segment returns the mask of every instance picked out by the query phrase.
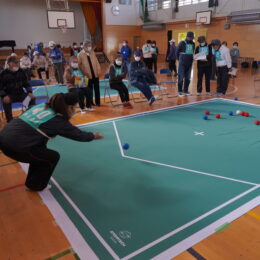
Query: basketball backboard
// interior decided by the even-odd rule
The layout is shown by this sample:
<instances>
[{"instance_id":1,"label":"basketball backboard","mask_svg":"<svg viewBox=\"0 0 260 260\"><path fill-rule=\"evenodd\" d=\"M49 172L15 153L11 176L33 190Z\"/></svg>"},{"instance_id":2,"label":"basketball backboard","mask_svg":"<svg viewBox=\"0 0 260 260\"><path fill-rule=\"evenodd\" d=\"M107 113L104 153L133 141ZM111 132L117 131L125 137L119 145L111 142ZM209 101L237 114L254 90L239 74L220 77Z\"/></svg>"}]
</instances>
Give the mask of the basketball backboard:
<instances>
[{"instance_id":1,"label":"basketball backboard","mask_svg":"<svg viewBox=\"0 0 260 260\"><path fill-rule=\"evenodd\" d=\"M59 29L61 25L62 26L66 26L68 29L75 28L75 21L74 12L72 11L60 11L48 10L47 12L48 24L48 28L53 29Z\"/></svg>"},{"instance_id":2,"label":"basketball backboard","mask_svg":"<svg viewBox=\"0 0 260 260\"><path fill-rule=\"evenodd\" d=\"M201 12L197 12L196 15L196 23L199 24L199 23L206 24L210 24L211 22L212 11L205 11Z\"/></svg>"}]
</instances>

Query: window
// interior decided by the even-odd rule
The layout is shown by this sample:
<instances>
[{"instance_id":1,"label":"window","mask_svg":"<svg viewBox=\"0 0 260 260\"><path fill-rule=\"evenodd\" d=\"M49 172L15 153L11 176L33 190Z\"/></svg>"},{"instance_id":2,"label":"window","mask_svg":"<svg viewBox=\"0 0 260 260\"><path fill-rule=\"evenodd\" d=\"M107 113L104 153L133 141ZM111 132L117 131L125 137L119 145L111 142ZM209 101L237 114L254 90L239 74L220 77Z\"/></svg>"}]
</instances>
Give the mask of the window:
<instances>
[{"instance_id":1,"label":"window","mask_svg":"<svg viewBox=\"0 0 260 260\"><path fill-rule=\"evenodd\" d=\"M119 0L119 4L122 5L132 5L132 0Z\"/></svg>"},{"instance_id":2,"label":"window","mask_svg":"<svg viewBox=\"0 0 260 260\"><path fill-rule=\"evenodd\" d=\"M185 40L187 36L187 32L182 32L178 33L178 44L180 41L184 41ZM194 36L196 39L196 34L194 31Z\"/></svg>"},{"instance_id":3,"label":"window","mask_svg":"<svg viewBox=\"0 0 260 260\"><path fill-rule=\"evenodd\" d=\"M210 0L179 0L179 6L183 6L188 5L197 4L205 2L207 2Z\"/></svg>"}]
</instances>

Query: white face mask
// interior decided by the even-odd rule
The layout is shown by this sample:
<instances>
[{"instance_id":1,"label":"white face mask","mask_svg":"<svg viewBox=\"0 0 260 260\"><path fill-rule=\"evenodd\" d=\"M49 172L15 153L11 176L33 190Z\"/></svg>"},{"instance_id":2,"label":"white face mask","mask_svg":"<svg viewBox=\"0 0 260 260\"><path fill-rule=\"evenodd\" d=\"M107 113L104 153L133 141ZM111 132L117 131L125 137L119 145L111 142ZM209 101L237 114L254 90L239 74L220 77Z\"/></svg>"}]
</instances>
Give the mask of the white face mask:
<instances>
[{"instance_id":1,"label":"white face mask","mask_svg":"<svg viewBox=\"0 0 260 260\"><path fill-rule=\"evenodd\" d=\"M236 49L239 47L235 45L234 44L233 48Z\"/></svg>"},{"instance_id":2,"label":"white face mask","mask_svg":"<svg viewBox=\"0 0 260 260\"><path fill-rule=\"evenodd\" d=\"M17 72L19 69L19 67L14 67L11 69L13 72Z\"/></svg>"},{"instance_id":3,"label":"white face mask","mask_svg":"<svg viewBox=\"0 0 260 260\"><path fill-rule=\"evenodd\" d=\"M54 46L50 46L50 49L54 49L55 47Z\"/></svg>"},{"instance_id":4,"label":"white face mask","mask_svg":"<svg viewBox=\"0 0 260 260\"><path fill-rule=\"evenodd\" d=\"M199 45L204 46L207 44L204 42Z\"/></svg>"},{"instance_id":5,"label":"white face mask","mask_svg":"<svg viewBox=\"0 0 260 260\"><path fill-rule=\"evenodd\" d=\"M77 69L78 67L78 63L71 63L71 67L74 69Z\"/></svg>"},{"instance_id":6,"label":"white face mask","mask_svg":"<svg viewBox=\"0 0 260 260\"><path fill-rule=\"evenodd\" d=\"M141 57L137 56L135 57L135 61L137 61L137 62L141 60Z\"/></svg>"},{"instance_id":7,"label":"white face mask","mask_svg":"<svg viewBox=\"0 0 260 260\"><path fill-rule=\"evenodd\" d=\"M89 53L92 49L92 47L87 47L87 51L89 51Z\"/></svg>"},{"instance_id":8,"label":"white face mask","mask_svg":"<svg viewBox=\"0 0 260 260\"><path fill-rule=\"evenodd\" d=\"M76 49L77 47L77 45L72 46Z\"/></svg>"},{"instance_id":9,"label":"white face mask","mask_svg":"<svg viewBox=\"0 0 260 260\"><path fill-rule=\"evenodd\" d=\"M123 46L126 46L128 44L124 43L123 42Z\"/></svg>"},{"instance_id":10,"label":"white face mask","mask_svg":"<svg viewBox=\"0 0 260 260\"><path fill-rule=\"evenodd\" d=\"M121 60L117 60L115 61L116 65L121 66L122 65L122 61Z\"/></svg>"},{"instance_id":11,"label":"white face mask","mask_svg":"<svg viewBox=\"0 0 260 260\"><path fill-rule=\"evenodd\" d=\"M81 45L80 47L83 48L85 46Z\"/></svg>"}]
</instances>

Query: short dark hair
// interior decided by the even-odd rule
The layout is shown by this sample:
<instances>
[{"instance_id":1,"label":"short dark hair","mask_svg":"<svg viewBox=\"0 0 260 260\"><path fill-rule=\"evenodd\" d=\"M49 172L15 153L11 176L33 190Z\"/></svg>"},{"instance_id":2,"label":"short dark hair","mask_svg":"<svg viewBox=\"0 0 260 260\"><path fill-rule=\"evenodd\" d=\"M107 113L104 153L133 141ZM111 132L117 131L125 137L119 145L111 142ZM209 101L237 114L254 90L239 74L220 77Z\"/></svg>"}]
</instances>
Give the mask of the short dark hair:
<instances>
[{"instance_id":1,"label":"short dark hair","mask_svg":"<svg viewBox=\"0 0 260 260\"><path fill-rule=\"evenodd\" d=\"M239 43L238 42L234 42L233 45L237 45L238 47Z\"/></svg>"},{"instance_id":2,"label":"short dark hair","mask_svg":"<svg viewBox=\"0 0 260 260\"><path fill-rule=\"evenodd\" d=\"M19 63L18 59L14 56L9 56L7 59L7 64L13 63L18 64Z\"/></svg>"},{"instance_id":3,"label":"short dark hair","mask_svg":"<svg viewBox=\"0 0 260 260\"><path fill-rule=\"evenodd\" d=\"M127 40L122 41L128 44L128 40Z\"/></svg>"},{"instance_id":4,"label":"short dark hair","mask_svg":"<svg viewBox=\"0 0 260 260\"><path fill-rule=\"evenodd\" d=\"M56 112L54 113L60 114L62 115L64 119L69 120L70 117L68 111L68 106L71 105L73 106L77 104L78 102L78 98L76 94L74 93L65 93L67 94L61 93L57 93L50 98L49 102L46 103L46 108L50 108L54 110Z\"/></svg>"},{"instance_id":5,"label":"short dark hair","mask_svg":"<svg viewBox=\"0 0 260 260\"><path fill-rule=\"evenodd\" d=\"M156 44L156 41L152 41L152 44Z\"/></svg>"},{"instance_id":6,"label":"short dark hair","mask_svg":"<svg viewBox=\"0 0 260 260\"><path fill-rule=\"evenodd\" d=\"M147 44L151 44L153 42L151 40L147 40L146 42Z\"/></svg>"},{"instance_id":7,"label":"short dark hair","mask_svg":"<svg viewBox=\"0 0 260 260\"><path fill-rule=\"evenodd\" d=\"M115 60L119 58L123 59L122 58L124 57L120 54L117 54L115 57Z\"/></svg>"},{"instance_id":8,"label":"short dark hair","mask_svg":"<svg viewBox=\"0 0 260 260\"><path fill-rule=\"evenodd\" d=\"M227 42L228 41L223 41L222 44L223 46L223 44L228 45Z\"/></svg>"},{"instance_id":9,"label":"short dark hair","mask_svg":"<svg viewBox=\"0 0 260 260\"><path fill-rule=\"evenodd\" d=\"M76 45L78 44L75 42L73 42L73 46Z\"/></svg>"}]
</instances>

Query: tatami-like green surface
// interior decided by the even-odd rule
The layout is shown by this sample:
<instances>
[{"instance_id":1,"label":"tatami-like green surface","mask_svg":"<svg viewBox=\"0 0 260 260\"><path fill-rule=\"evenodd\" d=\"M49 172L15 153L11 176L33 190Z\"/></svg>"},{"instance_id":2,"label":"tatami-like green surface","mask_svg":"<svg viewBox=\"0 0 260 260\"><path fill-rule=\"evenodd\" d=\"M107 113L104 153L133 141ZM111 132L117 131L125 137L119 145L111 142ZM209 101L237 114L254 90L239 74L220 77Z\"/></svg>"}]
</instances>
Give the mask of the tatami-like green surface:
<instances>
[{"instance_id":1,"label":"tatami-like green surface","mask_svg":"<svg viewBox=\"0 0 260 260\"><path fill-rule=\"evenodd\" d=\"M259 187L260 177L259 172L260 126L254 125L254 119L260 119L260 108L232 101L213 100L200 103L97 123L81 126L84 131L98 131L106 138L88 143L81 143L59 137L48 143L50 148L59 151L61 158L53 176L56 184L51 191L53 195L60 204L98 258L103 260L116 259L150 259L187 238L233 211L248 203L259 196ZM237 110L248 111L252 117L228 116L228 112ZM202 120L204 110L211 110L210 120ZM123 143L129 143L130 149L125 151L120 148ZM222 119L215 119L215 113L221 113Z\"/></svg>"}]
</instances>

